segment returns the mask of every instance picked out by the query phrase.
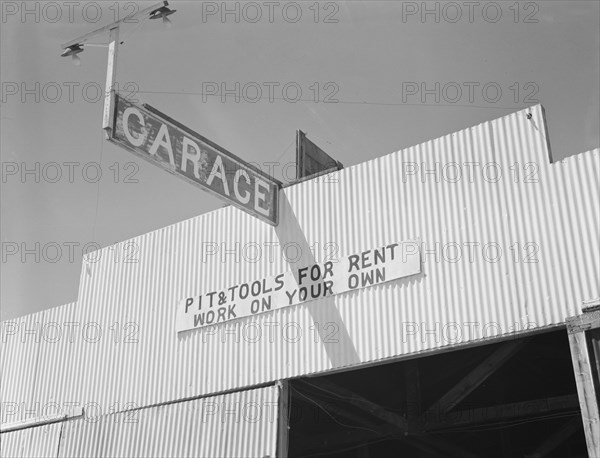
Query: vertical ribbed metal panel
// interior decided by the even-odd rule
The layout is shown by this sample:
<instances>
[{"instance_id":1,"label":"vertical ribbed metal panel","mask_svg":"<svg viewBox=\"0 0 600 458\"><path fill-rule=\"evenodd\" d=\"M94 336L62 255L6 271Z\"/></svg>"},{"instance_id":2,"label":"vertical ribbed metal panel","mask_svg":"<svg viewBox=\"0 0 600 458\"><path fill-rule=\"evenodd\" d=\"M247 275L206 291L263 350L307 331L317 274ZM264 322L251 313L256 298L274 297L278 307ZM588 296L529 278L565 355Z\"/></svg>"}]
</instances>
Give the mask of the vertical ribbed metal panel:
<instances>
[{"instance_id":1,"label":"vertical ribbed metal panel","mask_svg":"<svg viewBox=\"0 0 600 458\"><path fill-rule=\"evenodd\" d=\"M47 425L0 434L0 458L54 458L58 456L59 443L62 425L61 423L56 423Z\"/></svg>"},{"instance_id":2,"label":"vertical ribbed metal panel","mask_svg":"<svg viewBox=\"0 0 600 458\"><path fill-rule=\"evenodd\" d=\"M331 174L328 178L300 183L281 191L280 226L273 228L230 206L133 239L140 255L137 263L115 263L106 252L99 262L83 266L77 321L94 319L105 329L113 323L134 322L139 330L137 343L115 343L107 339L78 348L82 365L72 389L83 402L97 402L106 407L114 403L142 405L222 391L304 374L329 370L513 333L528 327L542 328L563 323L566 316L576 315L583 300L599 296L598 239L599 152L595 150L550 165L542 108L538 106ZM213 327L177 335L174 324L176 304L183 297L269 276L312 262L311 248L317 248L322 261L325 244L334 243L341 256L415 237L422 241L423 271L421 275ZM232 249L250 246L264 247L259 260L236 259L236 255L202 256L207 248ZM474 179L450 180L447 166L456 164L465 172L468 163L478 163ZM410 176L403 174L411 165L438 171L438 175ZM523 261L525 243L537 251L529 264ZM452 243L462 247L461 258L449 260ZM286 253L294 262L285 262L281 247L301 248L298 260L292 248ZM534 171L534 181L528 183L523 174ZM498 257L489 246L496 243L502 251ZM495 181L493 171L500 169L502 179ZM477 243L473 257L467 250Z\"/></svg>"},{"instance_id":3,"label":"vertical ribbed metal panel","mask_svg":"<svg viewBox=\"0 0 600 458\"><path fill-rule=\"evenodd\" d=\"M2 322L1 332L2 346L1 350L2 358L1 393L3 404L1 423L10 423L35 418L43 418L62 411L65 403L55 397L64 391L62 385L67 382L70 371L65 368L71 361L67 354L69 350L64 334L64 325L75 304L71 303L35 314L31 314L18 319Z\"/></svg>"},{"instance_id":4,"label":"vertical ribbed metal panel","mask_svg":"<svg viewBox=\"0 0 600 458\"><path fill-rule=\"evenodd\" d=\"M600 183L599 149L550 164L542 108L538 106L358 165L286 188L281 192L280 224L276 229L230 206L153 232L103 250L98 262L84 262L77 305L64 314L81 326L90 322L103 333L101 339L83 339L51 354L67 351L72 361L67 379L54 381L57 398L72 399L105 413L246 387L280 379L341 368L513 334L527 328L544 328L564 323L565 317L579 314L582 301L599 297ZM331 243L342 256L400 241L420 239L423 263L421 275L177 335L175 328L176 307L180 298L278 274L322 258ZM246 259L233 255L203 256L208 248L231 249L261 246L261 259ZM137 263L116 262L113 253L124 253L126 245L136 247ZM416 167L435 171L423 176L405 174ZM457 167L463 172L462 180L451 179ZM468 179L466 170L474 168L474 175ZM498 169L502 175L497 182L493 178Z\"/></svg>"},{"instance_id":5,"label":"vertical ribbed metal panel","mask_svg":"<svg viewBox=\"0 0 600 458\"><path fill-rule=\"evenodd\" d=\"M25 407L30 408L33 402L34 394L34 389L39 360L39 342L35 332L43 325L43 313L31 314L17 319L2 322L0 351L1 355L1 372L0 389L2 404L1 423L19 422L25 418Z\"/></svg>"},{"instance_id":6,"label":"vertical ribbed metal panel","mask_svg":"<svg viewBox=\"0 0 600 458\"><path fill-rule=\"evenodd\" d=\"M95 419L80 420L66 423L62 438L59 457L67 458L99 457L103 458L140 457L173 458L194 457L276 457L278 388L274 385L265 388L236 392L229 394L108 415Z\"/></svg>"},{"instance_id":7,"label":"vertical ribbed metal panel","mask_svg":"<svg viewBox=\"0 0 600 458\"><path fill-rule=\"evenodd\" d=\"M38 344L39 360L33 400L38 417L46 418L51 414L72 415L74 410L82 407L78 399L73 398L68 388L70 380L78 370L79 362L73 359L73 353L82 338L82 330L80 324L73 321L73 316L77 303L72 303L44 311L44 324Z\"/></svg>"},{"instance_id":8,"label":"vertical ribbed metal panel","mask_svg":"<svg viewBox=\"0 0 600 458\"><path fill-rule=\"evenodd\" d=\"M70 303L17 319L2 322L1 331L2 344L1 349L2 358L1 375L2 423L11 423L33 418L40 419L47 418L56 414L66 414L79 401L71 397L67 388L72 374L73 361L71 354L77 345L82 333L79 324L72 321L72 316L76 303Z\"/></svg>"}]
</instances>

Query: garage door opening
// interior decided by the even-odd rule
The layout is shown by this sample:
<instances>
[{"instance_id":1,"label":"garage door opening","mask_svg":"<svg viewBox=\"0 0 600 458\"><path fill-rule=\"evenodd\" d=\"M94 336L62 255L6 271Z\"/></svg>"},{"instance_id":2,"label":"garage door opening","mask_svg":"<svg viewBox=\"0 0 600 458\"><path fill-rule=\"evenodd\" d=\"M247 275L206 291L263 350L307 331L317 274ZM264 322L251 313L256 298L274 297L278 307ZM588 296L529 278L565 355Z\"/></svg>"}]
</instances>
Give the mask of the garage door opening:
<instances>
[{"instance_id":1,"label":"garage door opening","mask_svg":"<svg viewBox=\"0 0 600 458\"><path fill-rule=\"evenodd\" d=\"M318 377L297 379L290 382L291 402L289 425L289 457L370 457L389 456L432 457L588 457L567 333L562 330L512 340Z\"/></svg>"}]
</instances>

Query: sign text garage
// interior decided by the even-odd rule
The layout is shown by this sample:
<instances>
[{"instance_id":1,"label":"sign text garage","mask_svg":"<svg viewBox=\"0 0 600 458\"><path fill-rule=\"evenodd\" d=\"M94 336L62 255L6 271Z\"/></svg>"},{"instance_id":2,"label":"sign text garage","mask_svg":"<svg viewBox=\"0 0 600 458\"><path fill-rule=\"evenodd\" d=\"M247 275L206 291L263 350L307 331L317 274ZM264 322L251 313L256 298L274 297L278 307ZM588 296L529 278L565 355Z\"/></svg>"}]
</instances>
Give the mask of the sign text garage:
<instances>
[{"instance_id":1,"label":"sign text garage","mask_svg":"<svg viewBox=\"0 0 600 458\"><path fill-rule=\"evenodd\" d=\"M155 112L135 104L116 94L114 127L111 140L142 158L185 180L210 192L272 225L277 225L278 194L279 185L267 175L253 168L222 148L190 130L182 127L172 120L163 118Z\"/></svg>"}]
</instances>

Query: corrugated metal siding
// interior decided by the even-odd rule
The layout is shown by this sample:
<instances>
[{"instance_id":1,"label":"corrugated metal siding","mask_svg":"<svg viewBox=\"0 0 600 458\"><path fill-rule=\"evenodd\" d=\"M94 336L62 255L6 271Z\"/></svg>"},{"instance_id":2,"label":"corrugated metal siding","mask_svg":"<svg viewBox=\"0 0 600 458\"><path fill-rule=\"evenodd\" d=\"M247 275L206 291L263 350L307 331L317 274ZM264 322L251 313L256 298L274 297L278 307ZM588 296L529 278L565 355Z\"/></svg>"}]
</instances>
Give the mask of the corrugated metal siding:
<instances>
[{"instance_id":1,"label":"corrugated metal siding","mask_svg":"<svg viewBox=\"0 0 600 458\"><path fill-rule=\"evenodd\" d=\"M58 450L62 425L58 423L0 434L0 457L5 458L54 458L58 456Z\"/></svg>"},{"instance_id":2,"label":"corrugated metal siding","mask_svg":"<svg viewBox=\"0 0 600 458\"><path fill-rule=\"evenodd\" d=\"M68 412L73 407L77 407L78 401L70 395L69 387L73 371L77 364L72 358L72 353L82 337L80 324L73 321L72 316L76 303L70 303L65 305L15 319L3 322L1 326L1 385L0 389L2 404L1 423L9 423L36 418L47 418L55 414Z\"/></svg>"},{"instance_id":3,"label":"corrugated metal siding","mask_svg":"<svg viewBox=\"0 0 600 458\"><path fill-rule=\"evenodd\" d=\"M31 406L34 398L34 387L37 374L39 355L39 339L36 335L36 330L43 325L44 312L32 314L13 320L2 322L0 351L1 357L1 371L0 390L2 403L1 418L2 423L13 422L23 420L25 415L23 406ZM30 330L34 334L28 334Z\"/></svg>"},{"instance_id":4,"label":"corrugated metal siding","mask_svg":"<svg viewBox=\"0 0 600 458\"><path fill-rule=\"evenodd\" d=\"M78 371L79 361L73 359L73 353L82 338L82 332L81 325L73 320L74 309L78 306L75 302L51 309L44 311L44 327L39 346L38 376L35 384L34 399L37 403L34 409L43 417L56 413L73 415L73 410L82 407L78 399L73 397L69 387L71 379Z\"/></svg>"},{"instance_id":5,"label":"corrugated metal siding","mask_svg":"<svg viewBox=\"0 0 600 458\"><path fill-rule=\"evenodd\" d=\"M83 263L78 305L61 313L81 326L91 322L103 332L99 340L84 339L49 351L58 358L65 350L70 357L69 375L54 382L57 399L73 399L85 405L96 402L103 413L240 388L296 376L346 367L514 333L527 327L543 328L563 323L565 317L579 314L581 302L599 296L599 149L550 165L541 106L531 108L532 120L526 118L526 110L362 164L281 191L280 225L275 229L234 208L227 207L121 243L114 250L122 253L126 243L139 248L137 263L116 262L107 248L98 262ZM423 271L421 275L179 335L175 331L176 304L183 297L274 275L312 261L311 247L319 249L315 260L322 261L326 244L334 243L341 256L416 237L422 241ZM431 176L403 176L402 171L412 165L428 169L456 164L466 173L468 163L479 162L473 178L455 182ZM202 259L207 247L233 248L259 244L266 255L256 261L215 256ZM516 242L522 259L526 242L535 244L537 263L514 259ZM482 167L495 162L503 174L499 182L482 179ZM482 246L496 242L503 252L496 262L485 259ZM303 255L288 264L282 255L282 247L301 246ZM529 162L537 166L534 183L524 182ZM451 244L459 244L461 259L454 257ZM40 386L34 396L49 396ZM468 244L477 244L471 258ZM515 163L521 175L514 181Z\"/></svg>"},{"instance_id":6,"label":"corrugated metal siding","mask_svg":"<svg viewBox=\"0 0 600 458\"><path fill-rule=\"evenodd\" d=\"M139 326L139 343L116 345L105 340L83 351L87 356L74 389L79 399L107 404L133 402L140 405L208 393L357 364L514 332L527 326L544 327L562 323L566 316L577 314L581 301L598 295L598 189L598 151L585 153L555 164L549 164L542 109L534 106L532 120L526 119L527 110L334 173L337 183L308 181L285 189L281 195L280 227L271 228L231 206L133 239L140 251L138 264L115 263L107 256L81 269L79 320L94 318L104 326L132 321ZM304 255L291 267L311 262L310 248L336 242L340 254L350 254L392 242L420 238L423 244L423 275L329 298L212 328L176 335L174 325L177 300L194 292L206 292L289 270L279 247L299 243ZM402 178L402 172L409 162L427 168L454 163L463 166L471 161L480 163L474 179L454 182L430 176ZM208 245L229 248L253 243L263 247L275 244L273 262L265 256L257 262L216 257L201 258ZM472 259L466 253L467 243L498 243L503 252L498 262L486 262L480 247ZM464 248L461 260L445 262L425 250L437 247L439 252L444 244L457 243ZM510 249L518 242L523 257L525 242L538 245L537 263L516 262ZM499 182L482 179L482 168L491 163L498 164L503 175ZM285 340L282 328L301 329L304 337L296 342ZM529 162L535 166L537 183L526 183L523 175ZM256 343L243 336L260 328L263 335ZM515 184L514 165L521 172ZM316 320L322 335L314 333ZM328 336L339 342L324 343Z\"/></svg>"},{"instance_id":7,"label":"corrugated metal siding","mask_svg":"<svg viewBox=\"0 0 600 458\"><path fill-rule=\"evenodd\" d=\"M232 393L224 395L104 416L93 420L81 420L65 423L59 457L67 458L99 457L103 458L140 457L174 458L193 457L276 457L278 391L276 385L264 388Z\"/></svg>"}]
</instances>

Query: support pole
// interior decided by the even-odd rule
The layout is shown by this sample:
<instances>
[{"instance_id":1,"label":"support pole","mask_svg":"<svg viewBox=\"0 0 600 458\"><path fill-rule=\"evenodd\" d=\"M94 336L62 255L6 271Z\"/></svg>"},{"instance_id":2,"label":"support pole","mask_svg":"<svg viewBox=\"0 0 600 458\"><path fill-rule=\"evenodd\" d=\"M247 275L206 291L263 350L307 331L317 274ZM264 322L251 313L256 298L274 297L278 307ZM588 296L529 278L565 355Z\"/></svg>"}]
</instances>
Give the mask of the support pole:
<instances>
[{"instance_id":1,"label":"support pole","mask_svg":"<svg viewBox=\"0 0 600 458\"><path fill-rule=\"evenodd\" d=\"M595 355L590 355L588 344L588 334L591 330L600 328L600 311L593 312L567 319L567 325L569 341L583 424L589 456L593 458L600 458L600 414L597 388L594 382L594 366L596 362ZM600 372L600 368L596 367L596 373Z\"/></svg>"},{"instance_id":2,"label":"support pole","mask_svg":"<svg viewBox=\"0 0 600 458\"><path fill-rule=\"evenodd\" d=\"M279 392L278 411L277 451L276 456L280 458L288 458L289 436L289 430L290 400L290 395L289 382L285 380L277 382Z\"/></svg>"},{"instance_id":3,"label":"support pole","mask_svg":"<svg viewBox=\"0 0 600 458\"><path fill-rule=\"evenodd\" d=\"M102 127L105 131L106 139L110 139L112 135L114 120L113 112L114 112L116 74L119 40L119 26L117 25L110 29L108 53L107 72L106 79L103 118L103 123Z\"/></svg>"}]
</instances>

